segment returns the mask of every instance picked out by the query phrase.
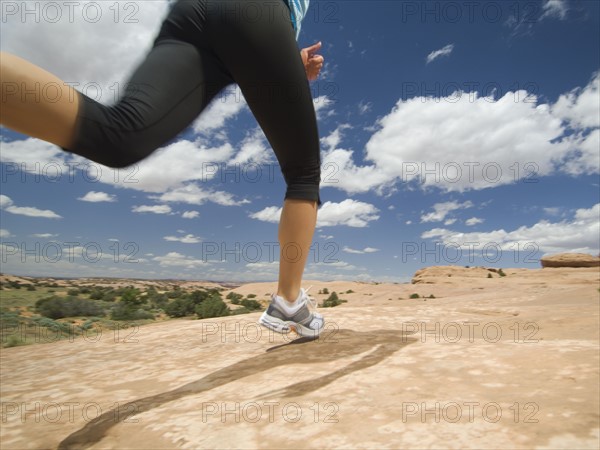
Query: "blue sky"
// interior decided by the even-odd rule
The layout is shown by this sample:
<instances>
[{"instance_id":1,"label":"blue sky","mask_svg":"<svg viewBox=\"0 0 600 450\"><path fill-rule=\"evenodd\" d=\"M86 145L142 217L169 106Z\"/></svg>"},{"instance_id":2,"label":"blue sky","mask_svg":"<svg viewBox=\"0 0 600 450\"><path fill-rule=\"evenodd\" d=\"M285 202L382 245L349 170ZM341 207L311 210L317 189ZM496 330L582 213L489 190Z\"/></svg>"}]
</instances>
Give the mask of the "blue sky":
<instances>
[{"instance_id":1,"label":"blue sky","mask_svg":"<svg viewBox=\"0 0 600 450\"><path fill-rule=\"evenodd\" d=\"M599 253L600 219L599 2L576 0L450 2L390 1L312 1L299 41L300 48L321 40L325 66L322 77L312 85L322 147L323 173L319 222L304 278L406 282L420 267L445 264L538 268L540 256L562 251ZM112 276L250 281L277 280L277 223L285 189L274 155L239 92L233 88L223 94L181 135L137 166L116 171L59 151L57 147L2 128L2 193L1 202L2 272L17 274L53 276ZM149 47L167 10L165 1L128 2L76 2L71 14L61 1L53 11L40 2L28 2L25 16L22 2L2 2L2 49L29 59L108 105Z\"/></svg>"}]
</instances>

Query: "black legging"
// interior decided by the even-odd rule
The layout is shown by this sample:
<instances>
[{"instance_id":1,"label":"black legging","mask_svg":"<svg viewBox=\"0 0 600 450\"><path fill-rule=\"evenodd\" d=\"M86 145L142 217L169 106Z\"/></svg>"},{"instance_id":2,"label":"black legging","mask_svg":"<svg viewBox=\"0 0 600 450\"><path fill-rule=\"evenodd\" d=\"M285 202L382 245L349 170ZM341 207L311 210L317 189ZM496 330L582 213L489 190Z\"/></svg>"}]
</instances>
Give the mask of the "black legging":
<instances>
[{"instance_id":1,"label":"black legging","mask_svg":"<svg viewBox=\"0 0 600 450\"><path fill-rule=\"evenodd\" d=\"M320 161L319 137L312 97L286 4L283 0L179 0L172 8L163 23L152 49L128 81L122 98L113 106L102 105L81 93L74 145L66 150L107 166L117 168L126 167L142 160L187 128L217 94L230 84L237 83L273 149L280 165L287 187L285 198L314 200L319 203Z\"/></svg>"}]
</instances>

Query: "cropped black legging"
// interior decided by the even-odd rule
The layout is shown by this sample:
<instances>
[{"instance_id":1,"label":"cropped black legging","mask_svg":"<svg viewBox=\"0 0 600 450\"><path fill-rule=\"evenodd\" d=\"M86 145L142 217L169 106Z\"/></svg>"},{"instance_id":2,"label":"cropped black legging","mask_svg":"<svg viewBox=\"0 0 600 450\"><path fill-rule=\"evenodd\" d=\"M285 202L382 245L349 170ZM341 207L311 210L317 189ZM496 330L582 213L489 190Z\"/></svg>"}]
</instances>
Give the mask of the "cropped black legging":
<instances>
[{"instance_id":1,"label":"cropped black legging","mask_svg":"<svg viewBox=\"0 0 600 450\"><path fill-rule=\"evenodd\" d=\"M277 158L287 186L285 198L314 200L319 203L320 161L319 137L312 97L286 4L283 0L179 0L172 8L163 23L151 50L129 79L122 97L114 106L103 105L80 93L80 101L73 145L63 149L110 167L119 168L129 166L149 156L153 151L167 143L188 127L216 95L233 82L239 85L248 105L265 134Z\"/></svg>"}]
</instances>

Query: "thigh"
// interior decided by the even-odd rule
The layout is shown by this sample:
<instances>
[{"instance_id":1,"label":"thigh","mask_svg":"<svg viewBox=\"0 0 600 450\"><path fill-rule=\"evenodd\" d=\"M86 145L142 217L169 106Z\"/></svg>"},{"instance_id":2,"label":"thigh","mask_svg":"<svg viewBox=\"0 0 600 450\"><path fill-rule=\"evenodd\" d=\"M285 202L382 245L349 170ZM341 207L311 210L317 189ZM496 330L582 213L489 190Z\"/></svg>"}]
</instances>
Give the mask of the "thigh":
<instances>
[{"instance_id":1,"label":"thigh","mask_svg":"<svg viewBox=\"0 0 600 450\"><path fill-rule=\"evenodd\" d=\"M307 167L313 175L320 167L320 154L318 130L312 96L289 16L289 10L283 1L263 0L248 2L241 0L222 0L209 3L207 30L208 39L216 55L222 62L234 80L240 87L248 104L270 143L285 175L293 176L295 172L306 173Z\"/></svg>"}]
</instances>

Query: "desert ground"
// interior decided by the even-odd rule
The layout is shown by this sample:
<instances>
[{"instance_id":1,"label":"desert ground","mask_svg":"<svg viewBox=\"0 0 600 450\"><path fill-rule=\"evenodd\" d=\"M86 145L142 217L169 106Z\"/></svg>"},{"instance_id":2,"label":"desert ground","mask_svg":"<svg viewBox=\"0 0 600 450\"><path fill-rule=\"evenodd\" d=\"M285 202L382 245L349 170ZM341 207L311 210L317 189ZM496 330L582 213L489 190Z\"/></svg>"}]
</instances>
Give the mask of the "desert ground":
<instances>
[{"instance_id":1,"label":"desert ground","mask_svg":"<svg viewBox=\"0 0 600 450\"><path fill-rule=\"evenodd\" d=\"M93 339L84 338L2 349L0 360L2 419L0 442L1 449L90 449L309 448L411 449L440 448L596 449L600 446L599 320L600 272L598 268L504 269L504 276L485 268L433 267L416 273L412 284L306 281L317 300L324 300L323 288L348 301L334 308L321 308L328 324L322 335L314 341L274 334L255 324L261 312L206 320L176 319L125 330L113 330ZM254 293L264 302L276 283L252 283L232 289L244 295Z\"/></svg>"}]
</instances>

